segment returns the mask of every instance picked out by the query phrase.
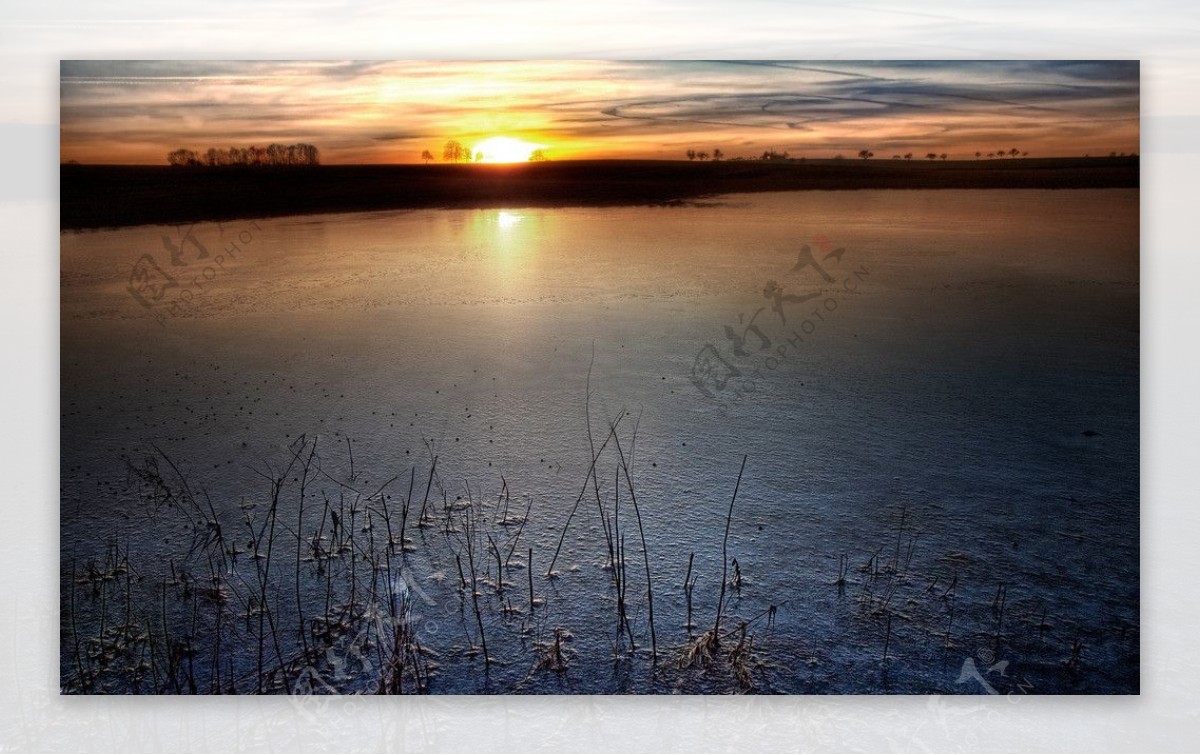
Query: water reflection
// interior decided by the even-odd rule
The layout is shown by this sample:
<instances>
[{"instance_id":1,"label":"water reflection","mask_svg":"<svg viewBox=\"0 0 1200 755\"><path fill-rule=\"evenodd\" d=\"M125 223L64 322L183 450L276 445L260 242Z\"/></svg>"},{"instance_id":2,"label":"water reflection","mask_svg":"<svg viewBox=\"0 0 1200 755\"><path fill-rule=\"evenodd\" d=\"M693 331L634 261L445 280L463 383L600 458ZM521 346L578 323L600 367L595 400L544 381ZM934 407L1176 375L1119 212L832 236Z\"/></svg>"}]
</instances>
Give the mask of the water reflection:
<instances>
[{"instance_id":1,"label":"water reflection","mask_svg":"<svg viewBox=\"0 0 1200 755\"><path fill-rule=\"evenodd\" d=\"M497 223L501 229L507 229L512 227L521 222L524 218L523 216L515 213L504 210L499 210L497 217Z\"/></svg>"}]
</instances>

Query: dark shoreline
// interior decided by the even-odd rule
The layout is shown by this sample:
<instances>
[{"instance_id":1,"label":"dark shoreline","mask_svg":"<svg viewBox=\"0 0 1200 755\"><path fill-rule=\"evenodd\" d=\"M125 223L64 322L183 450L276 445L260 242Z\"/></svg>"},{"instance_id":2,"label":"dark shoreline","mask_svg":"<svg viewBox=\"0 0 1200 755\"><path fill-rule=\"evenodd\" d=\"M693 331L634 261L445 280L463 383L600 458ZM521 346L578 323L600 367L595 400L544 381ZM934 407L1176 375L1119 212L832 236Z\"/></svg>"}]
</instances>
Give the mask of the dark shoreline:
<instances>
[{"instance_id":1,"label":"dark shoreline","mask_svg":"<svg viewBox=\"0 0 1200 755\"><path fill-rule=\"evenodd\" d=\"M778 162L744 161L707 162L603 160L490 165L367 165L282 168L189 168L162 166L63 165L60 169L60 230L69 230L391 209L603 206L672 204L718 194L813 190L904 189L1015 189L1138 188L1140 160L1136 157L1107 158L1010 158L972 161L820 160Z\"/></svg>"}]
</instances>

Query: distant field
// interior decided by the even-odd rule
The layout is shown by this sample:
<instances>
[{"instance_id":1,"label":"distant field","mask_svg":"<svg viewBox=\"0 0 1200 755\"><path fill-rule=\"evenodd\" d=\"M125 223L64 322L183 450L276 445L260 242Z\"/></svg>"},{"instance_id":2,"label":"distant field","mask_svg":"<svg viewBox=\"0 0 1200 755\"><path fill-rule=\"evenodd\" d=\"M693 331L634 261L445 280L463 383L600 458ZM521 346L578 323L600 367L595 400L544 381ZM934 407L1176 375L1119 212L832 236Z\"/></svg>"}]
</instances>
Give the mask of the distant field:
<instances>
[{"instance_id":1,"label":"distant field","mask_svg":"<svg viewBox=\"0 0 1200 755\"><path fill-rule=\"evenodd\" d=\"M62 230L258 217L413 208L457 208L630 205L671 203L711 195L744 192L877 189L1132 188L1139 186L1139 159L1133 158L1031 158L970 161L818 160L780 162L740 161L705 162L661 161L561 161L504 165L441 165L326 166L302 168L192 168L161 166L62 165L60 226Z\"/></svg>"}]
</instances>

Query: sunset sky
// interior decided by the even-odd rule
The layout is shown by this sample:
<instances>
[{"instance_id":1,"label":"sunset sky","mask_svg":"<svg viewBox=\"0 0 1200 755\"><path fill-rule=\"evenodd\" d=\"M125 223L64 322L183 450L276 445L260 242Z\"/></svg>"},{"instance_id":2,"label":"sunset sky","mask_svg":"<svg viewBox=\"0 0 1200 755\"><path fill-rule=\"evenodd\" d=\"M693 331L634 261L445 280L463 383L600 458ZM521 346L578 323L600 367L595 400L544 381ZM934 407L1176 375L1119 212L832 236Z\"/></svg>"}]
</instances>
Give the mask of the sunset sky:
<instances>
[{"instance_id":1,"label":"sunset sky","mask_svg":"<svg viewBox=\"0 0 1200 755\"><path fill-rule=\"evenodd\" d=\"M444 141L455 138L470 148L491 137L506 137L544 146L549 159L636 158L684 159L686 149L722 150L727 158L756 156L769 149L815 158L853 155L865 147L884 159L898 153L946 152L952 160L1014 147L1038 157L1139 151L1139 64L1135 61L876 62L660 61L445 62L65 61L61 65L61 159L92 163L165 164L168 150L307 142L319 147L324 164L418 162L424 149L440 157Z\"/></svg>"}]
</instances>

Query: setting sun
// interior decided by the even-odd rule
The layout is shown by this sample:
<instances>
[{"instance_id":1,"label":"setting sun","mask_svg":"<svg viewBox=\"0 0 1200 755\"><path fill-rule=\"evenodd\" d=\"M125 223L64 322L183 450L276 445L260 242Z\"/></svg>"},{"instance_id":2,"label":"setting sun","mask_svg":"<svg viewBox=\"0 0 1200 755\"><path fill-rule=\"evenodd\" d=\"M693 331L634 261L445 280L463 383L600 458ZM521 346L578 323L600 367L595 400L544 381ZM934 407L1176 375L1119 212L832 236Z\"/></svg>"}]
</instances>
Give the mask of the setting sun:
<instances>
[{"instance_id":1,"label":"setting sun","mask_svg":"<svg viewBox=\"0 0 1200 755\"><path fill-rule=\"evenodd\" d=\"M485 163L501 163L524 162L530 159L534 151L542 148L546 145L537 144L510 137L497 136L486 139L478 143L474 148L474 153L483 155L478 159Z\"/></svg>"}]
</instances>

